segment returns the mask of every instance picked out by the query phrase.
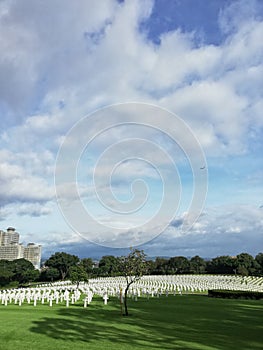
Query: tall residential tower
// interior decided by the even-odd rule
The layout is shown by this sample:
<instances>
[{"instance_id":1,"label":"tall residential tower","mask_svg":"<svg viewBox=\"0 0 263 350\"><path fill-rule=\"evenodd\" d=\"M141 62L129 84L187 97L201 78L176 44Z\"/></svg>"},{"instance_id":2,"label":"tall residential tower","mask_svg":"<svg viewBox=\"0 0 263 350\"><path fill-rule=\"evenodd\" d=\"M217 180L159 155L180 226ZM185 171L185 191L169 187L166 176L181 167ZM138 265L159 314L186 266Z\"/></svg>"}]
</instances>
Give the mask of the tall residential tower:
<instances>
[{"instance_id":1,"label":"tall residential tower","mask_svg":"<svg viewBox=\"0 0 263 350\"><path fill-rule=\"evenodd\" d=\"M40 269L41 256L42 246L33 243L29 243L26 247L19 243L19 233L15 231L15 228L9 227L6 232L0 229L0 260L10 260L10 261L18 259L23 258L29 261L33 264L35 268Z\"/></svg>"}]
</instances>

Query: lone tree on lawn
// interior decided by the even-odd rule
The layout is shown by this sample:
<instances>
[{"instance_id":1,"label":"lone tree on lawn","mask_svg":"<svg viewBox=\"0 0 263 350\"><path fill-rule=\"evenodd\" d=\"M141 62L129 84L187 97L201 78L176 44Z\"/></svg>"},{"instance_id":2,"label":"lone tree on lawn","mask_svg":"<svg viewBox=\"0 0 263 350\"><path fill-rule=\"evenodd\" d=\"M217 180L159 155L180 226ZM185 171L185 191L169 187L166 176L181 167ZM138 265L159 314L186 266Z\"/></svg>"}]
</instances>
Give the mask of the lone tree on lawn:
<instances>
[{"instance_id":1,"label":"lone tree on lawn","mask_svg":"<svg viewBox=\"0 0 263 350\"><path fill-rule=\"evenodd\" d=\"M131 252L126 256L120 258L120 269L124 276L126 280L126 286L124 294L124 298L125 316L128 316L127 297L128 291L130 287L133 283L137 281L146 273L147 269L146 255L143 250L133 249L131 249Z\"/></svg>"},{"instance_id":2,"label":"lone tree on lawn","mask_svg":"<svg viewBox=\"0 0 263 350\"><path fill-rule=\"evenodd\" d=\"M76 283L78 289L80 282L87 282L88 280L88 275L83 266L79 265L75 265L77 266L71 266L69 269L69 277L72 283Z\"/></svg>"}]
</instances>

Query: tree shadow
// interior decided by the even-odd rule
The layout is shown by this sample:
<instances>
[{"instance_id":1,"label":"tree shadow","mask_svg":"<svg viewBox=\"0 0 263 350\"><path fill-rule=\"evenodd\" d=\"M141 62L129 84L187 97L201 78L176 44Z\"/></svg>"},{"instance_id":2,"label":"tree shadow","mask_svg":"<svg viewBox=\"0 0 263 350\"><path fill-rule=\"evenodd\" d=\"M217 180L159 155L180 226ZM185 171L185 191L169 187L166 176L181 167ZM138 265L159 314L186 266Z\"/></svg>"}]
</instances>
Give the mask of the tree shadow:
<instances>
[{"instance_id":1,"label":"tree shadow","mask_svg":"<svg viewBox=\"0 0 263 350\"><path fill-rule=\"evenodd\" d=\"M152 333L145 332L145 328L150 326L144 318L138 317L138 314L142 315L144 311L137 312L133 309L128 317L123 317L117 303L110 303L109 307L92 303L89 307L85 309L81 306L77 306L66 308L59 308L56 312L56 317L45 317L38 321L34 321L30 331L34 333L44 334L50 338L64 340L68 342L80 342L91 343L104 340L110 343L126 344L130 344L136 349L140 348L144 349L148 348L155 349L170 349L170 347L161 346L155 343L155 336L159 334L165 342L170 342L173 338L165 337L160 328L158 333L155 328Z\"/></svg>"},{"instance_id":2,"label":"tree shadow","mask_svg":"<svg viewBox=\"0 0 263 350\"><path fill-rule=\"evenodd\" d=\"M74 343L79 342L92 343L106 341L113 349L115 344L131 345L134 349L189 349L222 350L249 349L249 342L254 341L253 350L261 349L263 338L259 339L260 329L253 327L245 330L243 317L247 317L248 322L252 320L254 316L253 309L246 310L237 306L235 314L235 303L231 303L233 310L229 312L229 304L223 307L219 304L219 308L214 315L209 312L209 307L213 302L202 301L203 298L191 296L191 301L188 297L167 298L163 300L153 299L149 301L141 298L138 302L130 301L130 308L131 316L123 317L117 300L113 300L106 306L96 300L91 303L88 308L84 308L80 305L76 305L65 308L61 307L56 310L54 317L45 317L38 321L34 321L30 331L34 333L44 334L48 337ZM191 312L189 312L189 304L193 303ZM242 332L246 332L246 337L242 336ZM257 321L253 319L252 326ZM239 337L238 347L236 341Z\"/></svg>"}]
</instances>

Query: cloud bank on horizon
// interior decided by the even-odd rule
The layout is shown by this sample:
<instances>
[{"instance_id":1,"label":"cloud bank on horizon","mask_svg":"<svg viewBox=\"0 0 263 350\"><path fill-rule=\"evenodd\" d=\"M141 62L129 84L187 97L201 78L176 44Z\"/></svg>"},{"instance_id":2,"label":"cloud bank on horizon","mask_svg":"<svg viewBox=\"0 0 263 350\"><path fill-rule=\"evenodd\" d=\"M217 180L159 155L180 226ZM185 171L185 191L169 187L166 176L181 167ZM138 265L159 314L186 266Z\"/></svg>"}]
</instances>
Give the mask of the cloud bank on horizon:
<instances>
[{"instance_id":1,"label":"cloud bank on horizon","mask_svg":"<svg viewBox=\"0 0 263 350\"><path fill-rule=\"evenodd\" d=\"M118 253L118 250L102 248L84 240L69 227L58 209L55 196L54 175L57 153L68 131L83 117L108 105L134 101L156 105L175 113L187 123L198 139L206 155L209 174L209 186L206 203L202 213L189 232L181 234L180 228L186 214L184 202L164 233L142 246L149 255L194 255L211 256L227 254L233 255L245 251L255 254L262 250L263 218L263 163L262 159L263 137L263 4L260 0L217 1L205 2L201 0L171 1L154 0L130 1L105 0L98 2L81 0L73 2L27 0L23 2L5 0L0 3L0 125L0 220L1 229L14 225L21 234L21 239L42 244L46 255L60 249L83 255ZM157 201L160 187L156 184L156 173L148 165L128 160L120 167L113 186L120 199L126 201L131 182L138 174L148 180L157 197L152 198ZM143 129L125 131L132 136L153 138L166 147L177 161L181 159L177 148L164 138L156 136ZM189 180L189 169L182 160L178 167L183 188L190 198L193 183ZM85 201L93 200L92 185L79 178ZM93 157L109 141L105 135L93 148ZM86 159L84 154L82 165L89 175L95 159ZM163 158L156 153L156 162L168 171ZM124 130L116 130L110 135L117 141ZM107 171L107 164L103 164L99 176ZM137 235L136 230L130 230L127 235ZM70 199L71 187L65 189ZM147 160L147 147L142 154ZM134 153L139 152L133 144Z\"/></svg>"}]
</instances>

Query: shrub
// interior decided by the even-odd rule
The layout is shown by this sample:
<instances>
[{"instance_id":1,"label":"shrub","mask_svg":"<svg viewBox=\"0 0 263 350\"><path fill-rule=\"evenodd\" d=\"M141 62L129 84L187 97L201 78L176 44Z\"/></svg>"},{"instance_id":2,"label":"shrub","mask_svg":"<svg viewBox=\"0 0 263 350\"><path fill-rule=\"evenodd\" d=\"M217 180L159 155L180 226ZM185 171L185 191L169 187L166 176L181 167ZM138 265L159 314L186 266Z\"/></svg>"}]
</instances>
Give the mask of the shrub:
<instances>
[{"instance_id":1,"label":"shrub","mask_svg":"<svg viewBox=\"0 0 263 350\"><path fill-rule=\"evenodd\" d=\"M263 293L261 292L249 291L229 290L208 290L208 296L211 297L221 298L240 299L255 299L260 300L258 299L263 299Z\"/></svg>"}]
</instances>

